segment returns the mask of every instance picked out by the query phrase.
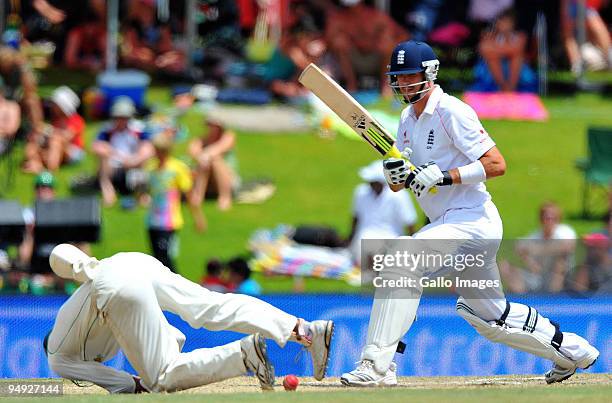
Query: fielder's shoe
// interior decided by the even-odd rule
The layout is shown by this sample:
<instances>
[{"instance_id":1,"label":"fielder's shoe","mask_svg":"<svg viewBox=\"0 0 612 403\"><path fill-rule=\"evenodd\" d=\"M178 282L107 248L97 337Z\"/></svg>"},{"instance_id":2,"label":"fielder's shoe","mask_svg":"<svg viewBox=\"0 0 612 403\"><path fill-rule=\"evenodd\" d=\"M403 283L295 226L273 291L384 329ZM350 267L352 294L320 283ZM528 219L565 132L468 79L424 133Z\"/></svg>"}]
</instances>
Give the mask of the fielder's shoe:
<instances>
[{"instance_id":1,"label":"fielder's shoe","mask_svg":"<svg viewBox=\"0 0 612 403\"><path fill-rule=\"evenodd\" d=\"M261 388L265 390L273 390L275 380L273 367L268 358L266 342L263 336L258 333L246 337L241 340L241 347L244 365L250 371L258 378Z\"/></svg>"},{"instance_id":2,"label":"fielder's shoe","mask_svg":"<svg viewBox=\"0 0 612 403\"><path fill-rule=\"evenodd\" d=\"M547 384L553 384L551 383L561 382L571 377L575 373L577 368L586 369L590 367L595 363L599 356L599 352L594 346L590 346L584 358L576 362L576 367L568 369L559 366L555 364L552 369L545 373L545 379Z\"/></svg>"},{"instance_id":3,"label":"fielder's shoe","mask_svg":"<svg viewBox=\"0 0 612 403\"><path fill-rule=\"evenodd\" d=\"M325 376L329 358L329 354L334 327L333 321L318 320L310 323L310 335L309 333L310 345L305 348L311 353L313 364L314 379L321 381Z\"/></svg>"},{"instance_id":4,"label":"fielder's shoe","mask_svg":"<svg viewBox=\"0 0 612 403\"><path fill-rule=\"evenodd\" d=\"M397 386L396 364L392 363L385 374L378 373L374 367L374 363L370 360L362 360L356 369L348 373L343 374L340 379L341 383L346 386L372 387L379 386Z\"/></svg>"}]
</instances>

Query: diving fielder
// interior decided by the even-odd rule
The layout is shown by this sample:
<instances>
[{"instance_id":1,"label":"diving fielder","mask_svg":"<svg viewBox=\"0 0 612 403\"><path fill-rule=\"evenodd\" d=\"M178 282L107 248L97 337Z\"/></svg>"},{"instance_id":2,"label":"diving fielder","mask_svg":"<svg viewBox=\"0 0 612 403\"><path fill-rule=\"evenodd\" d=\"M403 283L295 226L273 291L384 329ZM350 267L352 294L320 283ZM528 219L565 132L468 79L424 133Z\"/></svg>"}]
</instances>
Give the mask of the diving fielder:
<instances>
[{"instance_id":1,"label":"diving fielder","mask_svg":"<svg viewBox=\"0 0 612 403\"><path fill-rule=\"evenodd\" d=\"M153 257L140 253L120 253L100 261L87 255L72 245L62 244L54 248L50 257L50 265L58 276L83 283L59 310L53 329L44 341L50 369L66 379L90 381L113 393L168 392L199 386L253 372L258 378L262 389L271 389L274 383L274 372L266 352L265 337L273 339L282 347L289 340L298 342L306 347L312 355L315 379L322 380L325 374L333 327L332 321L305 322L253 297L236 294L222 294L210 291L172 272ZM168 323L162 311L168 311L178 315L193 327L214 330L228 330L251 334L241 340L213 348L202 348L186 353L181 352L186 339L182 333ZM115 356L120 347L137 373L137 377L102 364Z\"/></svg>"},{"instance_id":2,"label":"diving fielder","mask_svg":"<svg viewBox=\"0 0 612 403\"><path fill-rule=\"evenodd\" d=\"M494 240L496 252L502 237L502 220L484 184L485 180L503 175L506 168L504 158L483 127L473 109L458 99L447 94L434 82L440 65L432 49L423 42L407 41L399 44L393 51L389 68L390 85L400 100L408 105L402 112L396 143L397 148L418 167L412 173L405 160L392 158L383 161L386 180L394 191L410 188L430 222L412 237L423 240L447 239ZM553 368L544 375L547 383L561 382L574 374L577 368L585 369L591 366L599 356L599 351L578 335L560 331L558 325L538 313L534 308L522 304L507 302L500 288L498 296L493 298L471 298L465 294L459 297L456 308L458 313L485 338L553 361ZM374 298L366 344L362 352L361 361L356 369L341 376L341 383L350 386L388 386L397 384L396 369L393 359L399 342L414 321L420 297L420 291L417 298ZM492 268L493 276L499 278L497 267L493 259ZM436 185L437 193L429 192Z\"/></svg>"}]
</instances>

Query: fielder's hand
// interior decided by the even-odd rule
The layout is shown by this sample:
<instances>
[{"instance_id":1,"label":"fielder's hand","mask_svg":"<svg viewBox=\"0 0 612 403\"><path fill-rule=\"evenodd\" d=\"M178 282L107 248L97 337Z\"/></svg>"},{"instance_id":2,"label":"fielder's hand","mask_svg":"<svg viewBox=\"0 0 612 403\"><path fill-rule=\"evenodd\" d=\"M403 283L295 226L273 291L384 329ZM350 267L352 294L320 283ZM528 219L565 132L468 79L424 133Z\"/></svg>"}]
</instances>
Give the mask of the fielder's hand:
<instances>
[{"instance_id":1,"label":"fielder's hand","mask_svg":"<svg viewBox=\"0 0 612 403\"><path fill-rule=\"evenodd\" d=\"M442 183L444 176L439 167L434 162L429 162L429 163L419 166L413 171L409 171L408 177L405 182L407 188L411 189L418 199L419 198L433 187Z\"/></svg>"}]
</instances>

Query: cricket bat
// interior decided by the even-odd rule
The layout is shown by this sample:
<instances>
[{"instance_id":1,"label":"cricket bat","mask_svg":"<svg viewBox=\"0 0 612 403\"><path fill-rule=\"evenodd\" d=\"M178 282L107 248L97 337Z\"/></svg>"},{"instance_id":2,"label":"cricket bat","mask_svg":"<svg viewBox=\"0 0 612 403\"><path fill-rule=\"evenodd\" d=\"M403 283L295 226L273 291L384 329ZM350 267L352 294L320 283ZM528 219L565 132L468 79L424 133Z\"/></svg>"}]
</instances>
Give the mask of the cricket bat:
<instances>
[{"instance_id":1,"label":"cricket bat","mask_svg":"<svg viewBox=\"0 0 612 403\"><path fill-rule=\"evenodd\" d=\"M299 82L313 93L345 122L384 158L404 158L395 146L395 138L361 105L345 90L327 74L311 62L303 71L299 78ZM416 167L408 160L409 168L413 171ZM437 189L433 187L430 192L435 193Z\"/></svg>"}]
</instances>

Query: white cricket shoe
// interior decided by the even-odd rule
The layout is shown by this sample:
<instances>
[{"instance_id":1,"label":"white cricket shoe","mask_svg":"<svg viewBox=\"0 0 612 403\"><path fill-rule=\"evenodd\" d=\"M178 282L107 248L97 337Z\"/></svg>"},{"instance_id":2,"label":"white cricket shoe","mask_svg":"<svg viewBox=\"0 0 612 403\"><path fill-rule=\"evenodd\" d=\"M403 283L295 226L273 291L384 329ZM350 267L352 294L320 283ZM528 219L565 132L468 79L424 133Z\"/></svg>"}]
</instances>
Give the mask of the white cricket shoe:
<instances>
[{"instance_id":1,"label":"white cricket shoe","mask_svg":"<svg viewBox=\"0 0 612 403\"><path fill-rule=\"evenodd\" d=\"M340 379L341 383L346 386L370 387L385 386L397 386L396 364L392 362L385 374L378 373L374 367L374 363L370 360L364 360L361 361L356 369L348 373L343 374Z\"/></svg>"},{"instance_id":2,"label":"white cricket shoe","mask_svg":"<svg viewBox=\"0 0 612 403\"><path fill-rule=\"evenodd\" d=\"M595 363L599 356L599 352L594 346L589 346L588 350L584 357L580 360L576 361L576 366L572 368L567 369L559 366L555 364L552 369L545 373L545 380L547 384L553 384L551 383L561 382L571 377L575 373L577 368L586 369L590 367Z\"/></svg>"},{"instance_id":3,"label":"white cricket shoe","mask_svg":"<svg viewBox=\"0 0 612 403\"><path fill-rule=\"evenodd\" d=\"M247 370L252 372L259 380L261 388L265 390L273 390L275 380L274 373L274 369L267 356L267 348L265 338L258 333L246 337L241 340L241 347L244 364Z\"/></svg>"},{"instance_id":4,"label":"white cricket shoe","mask_svg":"<svg viewBox=\"0 0 612 403\"><path fill-rule=\"evenodd\" d=\"M318 320L316 321L310 322L310 335L309 333L310 344L306 348L310 353L312 358L314 378L320 382L325 376L328 363L332 337L334 329L334 325L333 321Z\"/></svg>"}]
</instances>

